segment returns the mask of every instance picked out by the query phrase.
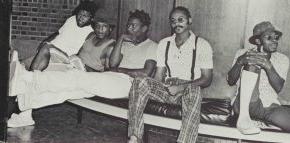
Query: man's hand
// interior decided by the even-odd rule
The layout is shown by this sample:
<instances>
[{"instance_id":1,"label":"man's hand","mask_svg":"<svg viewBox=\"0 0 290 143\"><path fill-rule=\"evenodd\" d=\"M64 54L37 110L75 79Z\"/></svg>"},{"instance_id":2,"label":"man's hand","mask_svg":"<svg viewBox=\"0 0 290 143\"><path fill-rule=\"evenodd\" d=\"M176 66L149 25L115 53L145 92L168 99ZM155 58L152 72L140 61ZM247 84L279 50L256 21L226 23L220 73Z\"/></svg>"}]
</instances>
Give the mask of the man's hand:
<instances>
[{"instance_id":1,"label":"man's hand","mask_svg":"<svg viewBox=\"0 0 290 143\"><path fill-rule=\"evenodd\" d=\"M248 52L247 52L241 56L237 59L237 63L241 65L250 65L259 67L264 69L268 69L272 67L272 65L269 59L270 59L269 55L266 53L254 51L250 51Z\"/></svg>"},{"instance_id":2,"label":"man's hand","mask_svg":"<svg viewBox=\"0 0 290 143\"><path fill-rule=\"evenodd\" d=\"M180 93L186 88L182 85L172 85L168 87L166 88L168 88L168 92L172 95L175 95Z\"/></svg>"},{"instance_id":3,"label":"man's hand","mask_svg":"<svg viewBox=\"0 0 290 143\"><path fill-rule=\"evenodd\" d=\"M165 83L165 84L170 85L178 85L178 78L176 77L169 77L171 78L166 78Z\"/></svg>"}]
</instances>

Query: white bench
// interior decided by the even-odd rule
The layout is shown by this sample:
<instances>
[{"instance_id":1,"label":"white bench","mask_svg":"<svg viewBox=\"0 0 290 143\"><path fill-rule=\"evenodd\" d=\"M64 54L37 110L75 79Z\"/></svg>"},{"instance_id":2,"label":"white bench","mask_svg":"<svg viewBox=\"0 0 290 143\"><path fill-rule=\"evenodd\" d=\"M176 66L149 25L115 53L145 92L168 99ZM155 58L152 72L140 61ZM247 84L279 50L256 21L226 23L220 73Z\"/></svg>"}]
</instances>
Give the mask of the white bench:
<instances>
[{"instance_id":1,"label":"white bench","mask_svg":"<svg viewBox=\"0 0 290 143\"><path fill-rule=\"evenodd\" d=\"M273 131L265 131L263 130L260 134L252 135L244 135L239 132L236 128L216 125L206 124L201 123L199 127L199 134L207 135L211 136L229 138L233 139L237 139L238 143L242 142L244 140L256 141L265 142L274 142L289 143L290 141L290 133L277 132ZM68 102L83 108L90 109L90 110L105 114L124 119L127 119L127 109L122 108L88 99L80 99L76 100L69 100ZM181 120L164 117L148 114L144 114L144 120L145 124L161 127L166 128L177 130L179 130L181 125Z\"/></svg>"}]
</instances>

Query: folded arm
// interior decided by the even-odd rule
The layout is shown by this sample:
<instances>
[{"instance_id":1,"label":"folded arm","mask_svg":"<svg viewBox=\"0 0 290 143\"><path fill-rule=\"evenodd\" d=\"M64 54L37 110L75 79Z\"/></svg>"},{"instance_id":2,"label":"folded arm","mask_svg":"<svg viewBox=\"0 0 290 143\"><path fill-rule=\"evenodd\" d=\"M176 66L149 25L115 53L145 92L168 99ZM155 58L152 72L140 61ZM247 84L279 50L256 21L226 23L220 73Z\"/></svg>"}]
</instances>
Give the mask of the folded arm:
<instances>
[{"instance_id":1,"label":"folded arm","mask_svg":"<svg viewBox=\"0 0 290 143\"><path fill-rule=\"evenodd\" d=\"M146 60L144 67L139 69L133 69L125 68L119 67L121 68L115 68L113 69L114 71L127 74L132 77L145 76L147 76L152 77L156 67L156 61L152 60Z\"/></svg>"}]
</instances>

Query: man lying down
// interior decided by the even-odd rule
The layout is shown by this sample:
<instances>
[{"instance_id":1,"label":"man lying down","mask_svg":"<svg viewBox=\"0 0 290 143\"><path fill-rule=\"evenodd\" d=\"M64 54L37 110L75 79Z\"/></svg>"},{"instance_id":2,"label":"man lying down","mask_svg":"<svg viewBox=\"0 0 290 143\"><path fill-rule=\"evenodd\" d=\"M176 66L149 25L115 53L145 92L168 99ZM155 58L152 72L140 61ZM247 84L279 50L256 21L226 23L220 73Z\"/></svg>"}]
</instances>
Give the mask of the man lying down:
<instances>
[{"instance_id":1,"label":"man lying down","mask_svg":"<svg viewBox=\"0 0 290 143\"><path fill-rule=\"evenodd\" d=\"M32 72L25 70L24 66L18 61L18 53L14 50L11 57L10 72L9 96L16 96L18 101L19 108L22 112L18 114L13 113L8 122L8 127L19 127L23 126L34 125L35 123L32 117L32 109L40 108L46 106L61 103L69 99L76 99L90 97L97 95L108 98L120 98L127 97L131 86L132 77L139 76L152 76L154 70L156 65L156 54L157 44L148 38L147 35L150 23L150 18L148 14L143 11L135 10L136 11L130 12L127 24L127 31L118 40L110 55L109 62L110 66L113 71L103 72L84 72L80 70L56 71L36 71Z\"/></svg>"}]
</instances>

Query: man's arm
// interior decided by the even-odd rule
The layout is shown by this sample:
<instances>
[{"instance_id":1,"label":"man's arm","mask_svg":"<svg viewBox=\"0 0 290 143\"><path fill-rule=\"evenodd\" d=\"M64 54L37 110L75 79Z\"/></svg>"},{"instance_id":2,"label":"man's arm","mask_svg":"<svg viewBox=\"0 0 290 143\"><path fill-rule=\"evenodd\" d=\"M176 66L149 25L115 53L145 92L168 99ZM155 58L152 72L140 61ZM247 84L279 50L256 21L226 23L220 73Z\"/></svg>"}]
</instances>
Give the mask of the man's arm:
<instances>
[{"instance_id":1,"label":"man's arm","mask_svg":"<svg viewBox=\"0 0 290 143\"><path fill-rule=\"evenodd\" d=\"M168 91L173 95L174 95L183 91L189 84L199 86L203 88L207 87L211 84L213 73L213 69L201 69L201 77L197 79L193 80L185 80L176 78L172 78L168 80L166 80L166 84L168 85ZM156 74L156 76L155 76L158 81L159 78L159 80L164 78L164 72L165 70L160 69L159 72L157 69ZM173 81L170 81L171 80Z\"/></svg>"},{"instance_id":2,"label":"man's arm","mask_svg":"<svg viewBox=\"0 0 290 143\"><path fill-rule=\"evenodd\" d=\"M230 86L231 86L235 85L238 80L240 77L241 71L244 65L248 64L249 51L238 51L236 54L235 58L235 62L231 69L230 70L227 75L227 81Z\"/></svg>"},{"instance_id":3,"label":"man's arm","mask_svg":"<svg viewBox=\"0 0 290 143\"><path fill-rule=\"evenodd\" d=\"M285 80L279 75L273 66L271 66L267 69L265 69L266 73L267 74L270 85L272 86L277 93L279 93L282 89L284 85Z\"/></svg>"},{"instance_id":4,"label":"man's arm","mask_svg":"<svg viewBox=\"0 0 290 143\"><path fill-rule=\"evenodd\" d=\"M282 89L284 85L285 80L280 76L274 67L269 59L270 58L265 58L265 55L264 57L259 55L256 56L251 59L255 62L252 63L255 63L263 69L264 69L268 77L268 80L270 84L277 93L279 93Z\"/></svg>"},{"instance_id":5,"label":"man's arm","mask_svg":"<svg viewBox=\"0 0 290 143\"><path fill-rule=\"evenodd\" d=\"M122 53L121 52L122 44L124 40L123 35L122 35L116 43L116 44L112 51L110 55L109 62L110 68L117 68L121 61L123 57Z\"/></svg>"},{"instance_id":6,"label":"man's arm","mask_svg":"<svg viewBox=\"0 0 290 143\"><path fill-rule=\"evenodd\" d=\"M112 52L112 50L114 47L115 42L111 44L107 47L107 48L104 59L105 59L105 71L110 69L110 56Z\"/></svg>"},{"instance_id":7,"label":"man's arm","mask_svg":"<svg viewBox=\"0 0 290 143\"><path fill-rule=\"evenodd\" d=\"M154 78L159 81L160 81L164 83L165 81L166 74L167 70L166 67L157 67L156 70Z\"/></svg>"},{"instance_id":8,"label":"man's arm","mask_svg":"<svg viewBox=\"0 0 290 143\"><path fill-rule=\"evenodd\" d=\"M156 67L156 61L152 60L146 60L144 67L145 68L139 69L131 69L125 68L119 67L121 68L115 68L114 70L117 72L123 73L127 74L132 77L143 76L147 76L152 77L155 69Z\"/></svg>"},{"instance_id":9,"label":"man's arm","mask_svg":"<svg viewBox=\"0 0 290 143\"><path fill-rule=\"evenodd\" d=\"M279 93L282 89L284 85L285 80L277 73L276 69L275 69L270 61L268 56L266 56L266 53L262 53L256 52L251 51L244 54L238 58L235 64L232 68L228 73L228 78L227 78L229 85L234 85L237 81L240 76L241 70L241 68L245 65L255 65L260 67L265 70L266 74L267 74L270 85L272 86L277 93Z\"/></svg>"},{"instance_id":10,"label":"man's arm","mask_svg":"<svg viewBox=\"0 0 290 143\"><path fill-rule=\"evenodd\" d=\"M201 77L197 79L187 80L177 79L177 83L174 85L181 85L181 86L189 84L193 84L197 86L199 86L203 88L207 87L211 84L213 76L213 69L201 69Z\"/></svg>"},{"instance_id":11,"label":"man's arm","mask_svg":"<svg viewBox=\"0 0 290 143\"><path fill-rule=\"evenodd\" d=\"M242 64L237 60L233 66L230 70L227 75L227 81L230 86L231 86L235 85L239 78L241 73L241 70L243 66L243 64Z\"/></svg>"}]
</instances>

